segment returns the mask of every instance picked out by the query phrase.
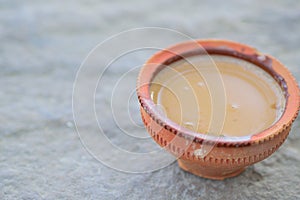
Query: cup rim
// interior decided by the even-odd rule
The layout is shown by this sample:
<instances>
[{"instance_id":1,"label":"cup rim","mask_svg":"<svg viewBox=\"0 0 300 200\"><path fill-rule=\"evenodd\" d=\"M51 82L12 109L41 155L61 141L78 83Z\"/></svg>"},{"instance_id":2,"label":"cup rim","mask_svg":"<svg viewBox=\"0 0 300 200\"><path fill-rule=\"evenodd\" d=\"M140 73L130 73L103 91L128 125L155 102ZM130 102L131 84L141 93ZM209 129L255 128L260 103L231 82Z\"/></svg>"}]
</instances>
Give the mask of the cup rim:
<instances>
[{"instance_id":1,"label":"cup rim","mask_svg":"<svg viewBox=\"0 0 300 200\"><path fill-rule=\"evenodd\" d=\"M280 134L282 132L296 119L300 108L300 91L295 79L286 67L276 59L269 55L261 53L255 49L247 45L227 40L207 39L205 40L195 40L179 43L158 52L149 59L142 68L138 76L137 85L137 95L141 106L156 123L175 134L180 136L193 138L195 142L202 143L203 141L216 144L219 146L229 146L233 145L237 146L245 146L253 144L258 144L269 140ZM185 128L158 113L155 108L155 104L151 98L150 93L150 87L153 77L160 71L163 66L175 62L185 56L199 55L201 53L211 55L222 55L229 56L245 60L252 63L257 66L262 68L266 71L279 83L285 94L286 103L284 111L279 119L268 128L260 132L254 134L243 136L215 136L193 131Z\"/></svg>"}]
</instances>

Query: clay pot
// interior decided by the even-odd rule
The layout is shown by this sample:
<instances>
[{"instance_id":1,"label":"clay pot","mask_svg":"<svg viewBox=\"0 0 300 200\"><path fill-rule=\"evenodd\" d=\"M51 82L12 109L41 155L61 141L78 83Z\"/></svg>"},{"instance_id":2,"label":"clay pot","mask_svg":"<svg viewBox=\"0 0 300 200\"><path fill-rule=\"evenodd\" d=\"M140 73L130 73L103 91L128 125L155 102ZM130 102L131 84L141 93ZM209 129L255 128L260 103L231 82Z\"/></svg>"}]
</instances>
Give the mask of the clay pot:
<instances>
[{"instance_id":1,"label":"clay pot","mask_svg":"<svg viewBox=\"0 0 300 200\"><path fill-rule=\"evenodd\" d=\"M229 41L219 40L201 40L181 43L159 52L149 59L145 65L141 70L138 79L137 90L142 118L145 126L152 137L157 143L171 153L178 157L178 163L181 168L196 175L207 178L220 180L240 174L246 167L262 160L266 158L276 151L282 144L290 132L292 124L297 117L300 105L299 89L294 78L288 70L277 60L271 56L262 54L253 48L242 44ZM263 131L253 135L238 137L220 137L193 132L180 126L157 112L155 105L150 96L150 85L153 78L163 67L180 59L184 56L203 54L203 53L225 55L246 60L260 67L269 73L279 84L284 92L286 99L286 103L285 110L280 119L270 127ZM195 150L200 149L205 144L210 144L214 146L206 156L197 156Z\"/></svg>"}]
</instances>

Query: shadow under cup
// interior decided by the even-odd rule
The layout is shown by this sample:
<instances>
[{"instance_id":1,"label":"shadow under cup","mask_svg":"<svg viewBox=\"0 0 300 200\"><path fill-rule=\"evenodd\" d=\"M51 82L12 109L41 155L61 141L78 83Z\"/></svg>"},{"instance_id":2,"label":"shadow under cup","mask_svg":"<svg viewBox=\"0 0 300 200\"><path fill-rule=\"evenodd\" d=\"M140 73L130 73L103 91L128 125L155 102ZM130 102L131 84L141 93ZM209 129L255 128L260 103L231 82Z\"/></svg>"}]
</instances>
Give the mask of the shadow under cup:
<instances>
[{"instance_id":1,"label":"shadow under cup","mask_svg":"<svg viewBox=\"0 0 300 200\"><path fill-rule=\"evenodd\" d=\"M266 158L276 151L286 138L299 111L299 89L295 80L288 70L273 57L261 54L254 49L245 45L229 41L219 40L202 40L178 44L163 51L159 52L149 59L139 74L137 88L137 92L141 107L141 115L146 128L156 142L178 158L179 166L183 169L199 176L214 179L222 179L238 175L248 166ZM189 102L178 108L175 98L189 99L187 90L203 85L198 82L192 83L187 80L188 86L184 85L184 81L174 81L175 94L173 99L171 91L168 97L165 93L160 96L153 94L153 80L158 81L161 72L166 72L166 66L170 66L177 71L187 67L182 65L181 60L188 58L187 60L193 62L192 57L202 57L207 55L218 59L222 57L228 60L233 59L241 61L240 66L244 63L250 63L246 70L253 70L256 66L259 75L262 70L272 79L269 85L275 86L275 97L280 101L270 102L270 112L275 109L275 115L268 123L264 115L269 116L264 109L260 114L254 111L260 108L258 103L256 108L249 108L248 104L256 105L247 97L236 105L230 97L226 99L226 92L227 86L226 77L230 80L230 76L211 78L204 80L205 85L210 85L215 80L219 80L224 83L212 88L206 88L206 99L210 99L210 105L206 102L199 108L205 113L199 114L199 109L194 109ZM265 126L258 129L248 129L247 119L243 119L252 112L257 115L255 124L262 122ZM240 115L234 110L232 112L228 109L235 109L240 104L244 104L245 110L241 110ZM162 113L156 106L159 101L166 110L166 114ZM196 92L197 99L204 99L204 89L201 94ZM224 120L226 133L222 132L223 128L223 123L213 123ZM252 88L247 89L246 84L243 99ZM231 123L226 122L226 109L230 118ZM193 71L186 78L196 76ZM225 75L230 67L226 66L226 71L220 73ZM240 130L239 134L229 134L232 132ZM229 74L239 71L233 68ZM225 97L221 100L214 95ZM243 93L243 89L235 94ZM195 105L201 101L194 101ZM177 113L182 109L181 115ZM204 70L200 69L200 75ZM194 121L190 121L193 115ZM236 101L240 100L238 95ZM235 117L237 120L234 124Z\"/></svg>"}]
</instances>

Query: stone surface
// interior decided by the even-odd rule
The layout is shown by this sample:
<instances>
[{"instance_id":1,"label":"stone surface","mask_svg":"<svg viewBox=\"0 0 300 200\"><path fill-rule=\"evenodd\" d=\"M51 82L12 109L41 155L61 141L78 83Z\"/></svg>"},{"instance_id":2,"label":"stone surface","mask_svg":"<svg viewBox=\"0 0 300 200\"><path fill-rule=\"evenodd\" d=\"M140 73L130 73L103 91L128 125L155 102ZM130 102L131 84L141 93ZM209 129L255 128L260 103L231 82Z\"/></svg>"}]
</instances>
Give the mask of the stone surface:
<instances>
[{"instance_id":1,"label":"stone surface","mask_svg":"<svg viewBox=\"0 0 300 200\"><path fill-rule=\"evenodd\" d=\"M0 5L0 122L0 199L177 199L300 199L299 187L300 179L300 119L297 120L287 140L277 152L267 159L249 168L240 176L222 181L206 180L184 172L174 163L162 169L149 173L134 174L117 171L100 163L87 152L80 141L74 125L72 110L72 91L76 73L81 63L91 49L97 44L113 34L132 28L148 26L156 26L174 29L195 38L216 38L229 39L248 44L276 57L284 63L300 82L300 50L299 46L300 36L300 2L291 0L281 1L211 1L183 1L176 3L169 1L70 1L1 0ZM105 121L105 117L110 111L110 102L106 97L111 93L109 80L115 80L134 65L141 65L153 52L141 52L126 58L105 74L107 86L95 95L101 109L99 118ZM110 119L101 126L113 143L130 151L142 152L156 147L149 138L137 145L131 137L122 135L117 127ZM145 130L129 123L127 114L128 108L117 110L122 125L129 133L146 136ZM138 112L138 105L134 95L129 109L134 121L141 125ZM98 129L88 117L79 123L92 133L97 133ZM108 55L124 44L118 46L109 46L99 57L100 62ZM144 38L133 38L133 40L161 41L153 39L153 35L149 34ZM121 96L116 99L116 104L121 104L124 100ZM134 72L130 80L136 79ZM124 92L125 98L128 98L128 93ZM81 115L85 114L83 107Z\"/></svg>"}]
</instances>

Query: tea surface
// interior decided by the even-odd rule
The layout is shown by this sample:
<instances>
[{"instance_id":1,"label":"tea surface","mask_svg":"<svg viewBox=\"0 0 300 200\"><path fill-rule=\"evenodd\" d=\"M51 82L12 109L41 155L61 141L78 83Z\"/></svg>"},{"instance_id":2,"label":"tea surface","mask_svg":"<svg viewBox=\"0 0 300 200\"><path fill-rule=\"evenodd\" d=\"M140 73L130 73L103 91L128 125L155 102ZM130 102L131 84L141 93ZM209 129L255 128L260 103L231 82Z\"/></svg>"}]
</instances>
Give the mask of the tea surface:
<instances>
[{"instance_id":1,"label":"tea surface","mask_svg":"<svg viewBox=\"0 0 300 200\"><path fill-rule=\"evenodd\" d=\"M160 110L171 120L184 127L201 133L205 133L228 136L243 136L257 133L271 126L282 114L285 104L285 99L282 90L276 81L265 71L252 63L239 59L227 56L215 55L200 55L189 57L188 60L182 60L175 62L161 70L154 78L150 87L151 97ZM215 124L222 125L219 133L210 132ZM212 120L212 113L222 116L219 119ZM218 111L213 109L223 108Z\"/></svg>"}]
</instances>

